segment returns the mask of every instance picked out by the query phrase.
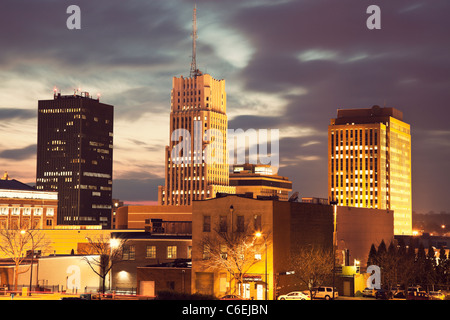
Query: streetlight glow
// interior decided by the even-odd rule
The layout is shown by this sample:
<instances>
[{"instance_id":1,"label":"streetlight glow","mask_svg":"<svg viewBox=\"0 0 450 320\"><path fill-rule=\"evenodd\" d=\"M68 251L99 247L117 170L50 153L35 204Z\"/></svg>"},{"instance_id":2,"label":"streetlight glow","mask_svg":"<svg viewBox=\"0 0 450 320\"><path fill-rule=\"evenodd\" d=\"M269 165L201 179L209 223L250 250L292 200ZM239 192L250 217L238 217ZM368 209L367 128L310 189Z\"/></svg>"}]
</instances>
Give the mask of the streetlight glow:
<instances>
[{"instance_id":1,"label":"streetlight glow","mask_svg":"<svg viewBox=\"0 0 450 320\"><path fill-rule=\"evenodd\" d=\"M118 248L120 244L120 241L118 239L112 238L114 239L110 239L110 242L111 248Z\"/></svg>"}]
</instances>

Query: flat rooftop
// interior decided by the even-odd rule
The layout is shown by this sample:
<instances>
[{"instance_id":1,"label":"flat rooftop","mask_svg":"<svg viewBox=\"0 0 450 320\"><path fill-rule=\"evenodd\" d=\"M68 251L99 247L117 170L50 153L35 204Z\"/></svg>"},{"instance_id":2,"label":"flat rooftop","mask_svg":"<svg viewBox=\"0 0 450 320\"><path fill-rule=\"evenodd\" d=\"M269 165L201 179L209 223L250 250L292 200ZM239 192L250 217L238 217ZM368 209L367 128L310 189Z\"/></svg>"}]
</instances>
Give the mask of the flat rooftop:
<instances>
[{"instance_id":1,"label":"flat rooftop","mask_svg":"<svg viewBox=\"0 0 450 320\"><path fill-rule=\"evenodd\" d=\"M380 107L376 105L370 108L352 109L337 109L337 116L334 120L337 125L341 124L354 123L367 123L384 122L387 118L391 117L401 121L403 121L403 113L399 110L395 108L389 107Z\"/></svg>"}]
</instances>

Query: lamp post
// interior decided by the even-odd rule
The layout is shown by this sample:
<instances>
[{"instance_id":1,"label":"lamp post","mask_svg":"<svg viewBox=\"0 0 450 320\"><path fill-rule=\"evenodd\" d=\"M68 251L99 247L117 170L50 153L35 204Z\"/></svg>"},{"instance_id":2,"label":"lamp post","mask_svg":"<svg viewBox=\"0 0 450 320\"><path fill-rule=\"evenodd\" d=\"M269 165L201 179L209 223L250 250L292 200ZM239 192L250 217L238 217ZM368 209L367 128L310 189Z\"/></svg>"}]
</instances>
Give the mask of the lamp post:
<instances>
[{"instance_id":1,"label":"lamp post","mask_svg":"<svg viewBox=\"0 0 450 320\"><path fill-rule=\"evenodd\" d=\"M333 263L333 273L332 277L333 281L333 301L335 297L335 283L336 263L336 248L337 234L336 236L337 228L337 204L338 204L337 200L333 200L329 202L331 203L329 204L333 205L333 243L332 248L333 248L332 252L333 256L332 255Z\"/></svg>"},{"instance_id":2,"label":"lamp post","mask_svg":"<svg viewBox=\"0 0 450 320\"><path fill-rule=\"evenodd\" d=\"M121 242L119 239L115 238L111 238L110 241L110 251L109 264L111 265L111 269L109 272L109 287L111 292L111 289L113 280L112 275L113 272L112 267L112 261L113 251L118 250L121 244Z\"/></svg>"},{"instance_id":3,"label":"lamp post","mask_svg":"<svg viewBox=\"0 0 450 320\"><path fill-rule=\"evenodd\" d=\"M266 282L265 289L265 300L267 300L268 286L268 282L267 265L267 238L264 236L263 236L261 232L258 232L254 235L258 238L262 237L264 239L265 251L265 284Z\"/></svg>"},{"instance_id":4,"label":"lamp post","mask_svg":"<svg viewBox=\"0 0 450 320\"><path fill-rule=\"evenodd\" d=\"M31 260L30 275L29 286L29 290L28 295L31 296L32 282L33 263L34 253L34 239L32 233L28 230L21 230L20 232L23 236L26 232L27 233L30 235L32 241L31 256Z\"/></svg>"}]
</instances>

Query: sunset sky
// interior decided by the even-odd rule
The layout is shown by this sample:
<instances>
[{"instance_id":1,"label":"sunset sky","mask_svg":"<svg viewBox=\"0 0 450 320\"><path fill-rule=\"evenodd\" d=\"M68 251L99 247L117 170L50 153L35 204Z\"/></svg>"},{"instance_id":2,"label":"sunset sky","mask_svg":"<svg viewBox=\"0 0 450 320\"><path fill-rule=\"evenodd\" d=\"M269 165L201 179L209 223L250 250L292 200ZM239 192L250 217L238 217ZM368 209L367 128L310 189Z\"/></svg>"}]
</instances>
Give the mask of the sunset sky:
<instances>
[{"instance_id":1,"label":"sunset sky","mask_svg":"<svg viewBox=\"0 0 450 320\"><path fill-rule=\"evenodd\" d=\"M327 126L338 108L369 108L375 105L394 107L403 112L405 122L411 124L412 148L413 210L417 212L450 212L449 182L450 178L450 40L450 2L446 0L423 1L407 0L385 1L339 0L197 0L197 64L200 70L226 82L229 129L280 129L280 174L293 180L293 189L303 196L327 197ZM36 175L37 109L38 100L52 99L54 86L64 94L72 94L76 87L95 95L101 94L101 102L115 105L113 197L129 202L157 201L157 186L164 183L164 148L169 142L170 91L173 76L189 76L191 57L191 32L193 1L171 0L91 1L1 0L0 8L0 174L7 170L12 179L34 184ZM73 3L81 7L81 30L68 30L66 8ZM376 3L381 9L381 30L368 30L366 7Z\"/></svg>"}]
</instances>

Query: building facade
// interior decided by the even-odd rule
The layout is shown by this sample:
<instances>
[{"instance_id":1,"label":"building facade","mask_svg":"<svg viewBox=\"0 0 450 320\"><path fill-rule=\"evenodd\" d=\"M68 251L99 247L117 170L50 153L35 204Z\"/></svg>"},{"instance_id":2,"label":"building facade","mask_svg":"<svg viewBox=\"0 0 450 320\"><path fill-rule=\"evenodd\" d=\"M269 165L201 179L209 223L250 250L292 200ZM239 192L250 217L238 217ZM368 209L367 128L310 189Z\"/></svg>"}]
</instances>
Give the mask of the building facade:
<instances>
[{"instance_id":1,"label":"building facade","mask_svg":"<svg viewBox=\"0 0 450 320\"><path fill-rule=\"evenodd\" d=\"M393 212L388 210L335 206L327 204L258 199L240 195L228 195L222 197L201 201L195 201L193 205L192 266L192 293L211 294L220 297L226 294L239 294L248 299L275 299L281 294L309 289L301 284L298 279L291 275L293 266L291 262L301 248L318 247L331 250L335 246L338 270L345 270L345 266L366 265L371 245L377 245L383 240L387 243L393 240ZM249 240L246 244L248 248L255 246L254 257L245 257L252 265L240 269L245 271L238 287L231 276L231 267L219 259L232 260L232 253L228 251L226 246L222 247L224 239L231 240L233 233L244 232L245 237ZM221 246L219 251L211 249L213 244ZM216 243L210 239L219 239ZM332 283L323 283L324 286Z\"/></svg>"},{"instance_id":2,"label":"building facade","mask_svg":"<svg viewBox=\"0 0 450 320\"><path fill-rule=\"evenodd\" d=\"M145 295L153 296L156 291L167 289L167 283L160 283L155 279L142 279L138 280L137 268L151 267L160 268L181 261L186 262L191 260L192 248L192 235L183 233L170 233L160 230L157 232L115 232L110 235L114 238L118 238L126 240L123 251L122 257L122 261L113 266L111 273L111 285L113 290L134 293L139 292L140 288L136 291L136 287L148 288L147 283L140 281L156 281L157 285L153 284L153 294L146 292ZM177 280L173 282L174 287L179 284ZM173 268L177 268L174 264Z\"/></svg>"},{"instance_id":3,"label":"building facade","mask_svg":"<svg viewBox=\"0 0 450 320\"><path fill-rule=\"evenodd\" d=\"M140 296L154 297L162 291L173 292L184 294L191 294L191 267L187 267L184 263L174 267L172 263L167 263L156 266L137 267L137 291Z\"/></svg>"},{"instance_id":4,"label":"building facade","mask_svg":"<svg viewBox=\"0 0 450 320\"><path fill-rule=\"evenodd\" d=\"M18 289L26 287L29 288L31 278L31 287L32 291L38 291L57 292L70 294L97 293L101 286L100 276L98 276L99 268L92 263L91 266L86 262L98 258L98 256L92 255L66 255L38 257L33 260L33 267L31 272L31 259L26 259L20 267L21 272L18 277ZM8 287L12 290L14 287L14 265L5 261L0 267L0 286L4 287ZM108 277L106 283L107 287L111 286Z\"/></svg>"},{"instance_id":5,"label":"building facade","mask_svg":"<svg viewBox=\"0 0 450 320\"><path fill-rule=\"evenodd\" d=\"M279 200L286 201L289 199L289 194L292 190L292 182L286 177L280 176L274 173L272 166L266 165L245 164L243 165L237 165L233 166L233 172L229 176L229 184L237 189L235 189L236 194L252 193L255 199L259 196L274 197L278 197Z\"/></svg>"},{"instance_id":6,"label":"building facade","mask_svg":"<svg viewBox=\"0 0 450 320\"><path fill-rule=\"evenodd\" d=\"M37 178L36 183L37 189L43 191L57 191L59 195L58 218L58 225L100 225L105 228L110 228L111 222L113 143L113 106L102 103L97 99L90 97L88 93L80 93L76 92L72 95L63 95L55 93L53 100L40 100L38 106Z\"/></svg>"},{"instance_id":7,"label":"building facade","mask_svg":"<svg viewBox=\"0 0 450 320\"><path fill-rule=\"evenodd\" d=\"M56 226L58 202L58 194L55 192L38 191L32 187L13 179L9 179L6 174L3 179L0 179L0 228L11 229L52 229Z\"/></svg>"},{"instance_id":8,"label":"building facade","mask_svg":"<svg viewBox=\"0 0 450 320\"><path fill-rule=\"evenodd\" d=\"M290 269L290 258L299 246L314 245L331 249L333 240L333 206L274 200L264 200L238 195L228 195L222 197L201 201L195 201L193 205L192 270L192 292L213 295L220 297L227 294L238 294L246 298L259 300L270 299L276 299L277 293L275 289L281 284L287 284L286 274ZM254 249L249 251L252 256L246 256L241 260L246 260L248 264L238 266L244 271L239 283L229 275L237 270L219 263L220 259L229 260L234 260L232 251L222 247L224 238L231 239L247 238L245 247ZM293 291L292 287L285 286L278 294L283 294L287 290ZM212 249L212 245L220 247L220 257L217 250Z\"/></svg>"},{"instance_id":9,"label":"building facade","mask_svg":"<svg viewBox=\"0 0 450 320\"><path fill-rule=\"evenodd\" d=\"M383 241L388 245L394 238L394 212L391 210L387 210L368 208L361 208L341 206L337 206L337 215L336 222L337 226L336 241L336 255L339 265L346 266L352 266L356 265L360 266L362 270L365 270L369 255L370 249L373 243L377 247Z\"/></svg>"},{"instance_id":10,"label":"building facade","mask_svg":"<svg viewBox=\"0 0 450 320\"><path fill-rule=\"evenodd\" d=\"M165 151L166 162L165 169L165 186L160 186L158 198L160 205L191 205L193 200L199 200L213 198L218 192L229 193L234 193L234 188L229 186L228 152L226 147L228 123L226 112L226 103L225 80L216 80L208 74L201 74L188 78L181 77L173 79L173 85L171 97L170 130L171 140ZM180 134L185 135L180 140Z\"/></svg>"},{"instance_id":11,"label":"building facade","mask_svg":"<svg viewBox=\"0 0 450 320\"><path fill-rule=\"evenodd\" d=\"M149 222L153 219L162 219L166 221L192 221L192 206L173 206L157 205L151 206L144 205L140 206L125 206L117 208L114 229L138 229L143 230L149 226Z\"/></svg>"},{"instance_id":12,"label":"building facade","mask_svg":"<svg viewBox=\"0 0 450 320\"><path fill-rule=\"evenodd\" d=\"M394 210L394 234L412 234L411 164L411 144L410 125L404 122L402 112L394 108L382 108L376 106L366 109L339 109L336 118L331 120L328 130L328 187L329 199L337 201L337 205Z\"/></svg>"}]
</instances>

